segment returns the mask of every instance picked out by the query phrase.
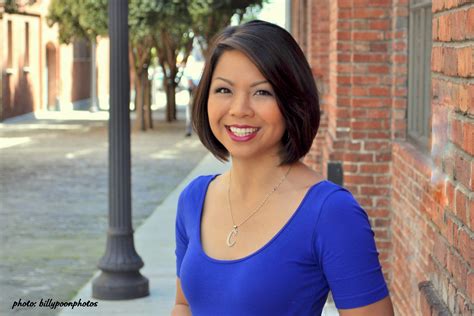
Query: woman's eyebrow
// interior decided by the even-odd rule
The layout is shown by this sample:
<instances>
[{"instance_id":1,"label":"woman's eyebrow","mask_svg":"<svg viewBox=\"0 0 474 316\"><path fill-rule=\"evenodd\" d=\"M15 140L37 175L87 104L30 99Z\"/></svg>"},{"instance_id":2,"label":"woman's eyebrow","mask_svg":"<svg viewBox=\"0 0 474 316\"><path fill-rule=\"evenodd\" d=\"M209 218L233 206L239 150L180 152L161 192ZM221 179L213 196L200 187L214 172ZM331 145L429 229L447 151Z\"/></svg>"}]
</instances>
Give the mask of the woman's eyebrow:
<instances>
[{"instance_id":1,"label":"woman's eyebrow","mask_svg":"<svg viewBox=\"0 0 474 316\"><path fill-rule=\"evenodd\" d=\"M232 81L221 77L216 77L215 80L217 80L218 79L228 83L229 84L233 86L234 85ZM250 87L253 87L264 83L268 83L268 81L266 80L260 80L262 81L258 81L250 85Z\"/></svg>"}]
</instances>

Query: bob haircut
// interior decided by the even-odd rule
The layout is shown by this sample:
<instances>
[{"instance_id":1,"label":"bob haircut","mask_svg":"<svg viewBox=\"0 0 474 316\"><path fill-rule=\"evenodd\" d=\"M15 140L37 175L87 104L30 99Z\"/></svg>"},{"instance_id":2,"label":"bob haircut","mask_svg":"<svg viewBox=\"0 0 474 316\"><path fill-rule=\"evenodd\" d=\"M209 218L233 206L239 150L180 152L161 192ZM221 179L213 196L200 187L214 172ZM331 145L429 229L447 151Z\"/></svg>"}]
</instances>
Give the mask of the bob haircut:
<instances>
[{"instance_id":1,"label":"bob haircut","mask_svg":"<svg viewBox=\"0 0 474 316\"><path fill-rule=\"evenodd\" d=\"M277 103L287 126L281 141L282 145L279 155L281 160L280 165L296 162L305 155L310 149L319 127L320 119L320 112L317 88L309 65L301 49L291 35L284 29L274 24L258 20L254 20L238 26L227 27L214 38L213 43L209 50L200 82L197 89L193 103L193 126L202 143L221 161L228 161L229 153L213 134L210 127L207 107L210 88L213 74L220 57L225 51L236 50L245 54L256 66L272 87L275 94Z\"/></svg>"}]
</instances>

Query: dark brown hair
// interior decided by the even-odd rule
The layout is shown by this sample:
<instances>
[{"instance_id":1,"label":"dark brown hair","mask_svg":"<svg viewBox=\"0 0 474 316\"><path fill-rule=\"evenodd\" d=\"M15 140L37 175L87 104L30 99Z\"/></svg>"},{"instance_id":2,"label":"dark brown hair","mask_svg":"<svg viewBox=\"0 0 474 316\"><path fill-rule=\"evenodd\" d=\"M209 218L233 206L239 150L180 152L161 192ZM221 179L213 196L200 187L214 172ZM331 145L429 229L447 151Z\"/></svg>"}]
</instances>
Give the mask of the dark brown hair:
<instances>
[{"instance_id":1,"label":"dark brown hair","mask_svg":"<svg viewBox=\"0 0 474 316\"><path fill-rule=\"evenodd\" d=\"M257 20L237 26L227 27L214 38L213 43L209 50L202 76L193 103L193 126L203 144L220 160L228 160L229 153L213 134L210 127L207 108L210 86L214 70L220 57L225 51L236 50L245 54L256 66L272 87L275 93L277 102L286 124L286 130L282 138L282 148L280 152L281 164L293 163L303 157L310 149L319 127L320 119L319 99L315 82L309 65L302 51L291 35L284 29L274 24Z\"/></svg>"}]
</instances>

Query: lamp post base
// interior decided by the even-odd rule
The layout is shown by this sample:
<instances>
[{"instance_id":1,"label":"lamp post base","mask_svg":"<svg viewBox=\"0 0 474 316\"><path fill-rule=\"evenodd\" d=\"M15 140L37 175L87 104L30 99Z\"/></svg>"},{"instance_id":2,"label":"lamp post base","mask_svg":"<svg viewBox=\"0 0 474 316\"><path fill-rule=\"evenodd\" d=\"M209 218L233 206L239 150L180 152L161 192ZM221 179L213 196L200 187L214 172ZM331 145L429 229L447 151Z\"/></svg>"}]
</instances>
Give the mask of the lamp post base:
<instances>
[{"instance_id":1,"label":"lamp post base","mask_svg":"<svg viewBox=\"0 0 474 316\"><path fill-rule=\"evenodd\" d=\"M100 275L93 281L92 290L92 297L104 300L124 300L144 297L149 295L149 282L147 278L141 275L139 271L129 272L108 272L102 271Z\"/></svg>"}]
</instances>

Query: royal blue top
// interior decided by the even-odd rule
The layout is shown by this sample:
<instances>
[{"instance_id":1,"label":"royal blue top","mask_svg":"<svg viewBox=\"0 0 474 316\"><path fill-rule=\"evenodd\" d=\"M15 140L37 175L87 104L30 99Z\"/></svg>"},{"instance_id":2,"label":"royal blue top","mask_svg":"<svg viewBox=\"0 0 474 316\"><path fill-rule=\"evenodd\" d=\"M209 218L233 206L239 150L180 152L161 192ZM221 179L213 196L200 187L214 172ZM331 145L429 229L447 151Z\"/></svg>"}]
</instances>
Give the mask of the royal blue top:
<instances>
[{"instance_id":1,"label":"royal blue top","mask_svg":"<svg viewBox=\"0 0 474 316\"><path fill-rule=\"evenodd\" d=\"M330 290L332 294L337 308L346 309L364 306L380 300L389 294L382 272L374 240L374 234L371 229L367 214L359 205L349 191L327 180L314 184L308 191L296 211L279 232L262 248L243 258L235 260L221 260L209 257L202 248L200 234L201 218L205 197L209 183L218 175L198 176L184 189L179 198L176 221L176 261L177 275L180 279L183 292L189 304L193 316L207 315L260 315L320 315Z\"/></svg>"}]
</instances>

